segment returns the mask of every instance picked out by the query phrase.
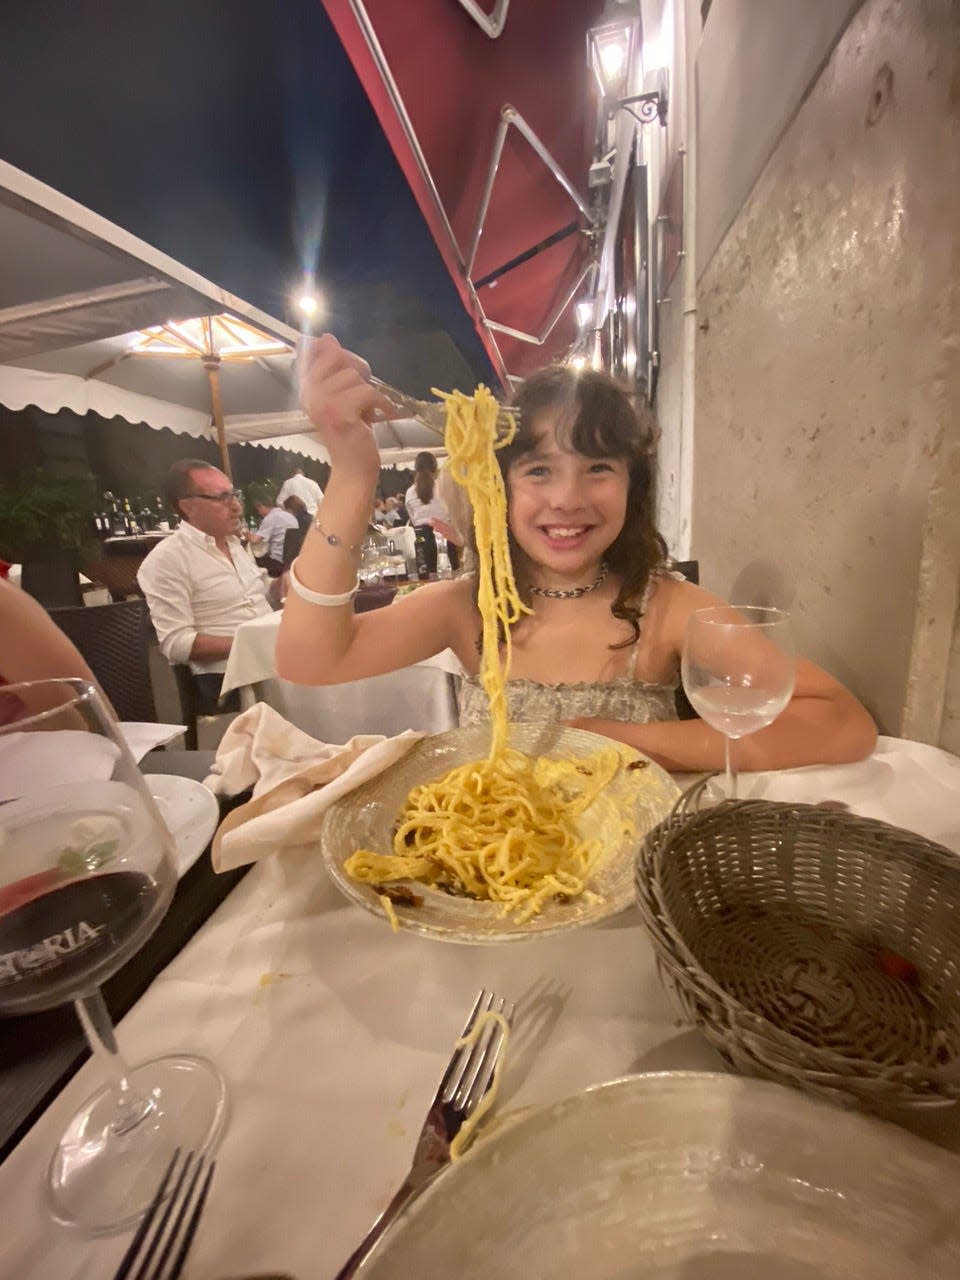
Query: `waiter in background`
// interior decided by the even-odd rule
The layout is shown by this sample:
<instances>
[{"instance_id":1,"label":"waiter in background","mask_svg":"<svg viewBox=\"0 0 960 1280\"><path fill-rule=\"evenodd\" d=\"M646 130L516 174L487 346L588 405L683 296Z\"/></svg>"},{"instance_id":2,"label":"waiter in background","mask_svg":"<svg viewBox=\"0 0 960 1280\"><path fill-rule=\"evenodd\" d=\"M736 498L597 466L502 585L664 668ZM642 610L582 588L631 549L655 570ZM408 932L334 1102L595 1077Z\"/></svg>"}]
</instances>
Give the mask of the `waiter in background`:
<instances>
[{"instance_id":1,"label":"waiter in background","mask_svg":"<svg viewBox=\"0 0 960 1280\"><path fill-rule=\"evenodd\" d=\"M323 491L317 482L303 473L302 467L298 467L292 476L285 480L276 496L276 505L282 509L286 500L291 496L299 497L304 503L311 517L315 516L319 506L323 499Z\"/></svg>"}]
</instances>

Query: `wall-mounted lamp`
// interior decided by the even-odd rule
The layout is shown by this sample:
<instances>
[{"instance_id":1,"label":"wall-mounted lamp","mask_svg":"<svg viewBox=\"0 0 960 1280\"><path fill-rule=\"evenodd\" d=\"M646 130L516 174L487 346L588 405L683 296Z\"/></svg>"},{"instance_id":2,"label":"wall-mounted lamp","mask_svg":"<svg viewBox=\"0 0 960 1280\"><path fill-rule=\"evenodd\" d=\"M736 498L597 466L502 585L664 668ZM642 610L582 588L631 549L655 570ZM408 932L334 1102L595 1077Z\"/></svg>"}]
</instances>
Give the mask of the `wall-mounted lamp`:
<instances>
[{"instance_id":1,"label":"wall-mounted lamp","mask_svg":"<svg viewBox=\"0 0 960 1280\"><path fill-rule=\"evenodd\" d=\"M625 92L638 35L639 19L635 16L624 16L601 24L587 31L588 60L604 99L619 99Z\"/></svg>"},{"instance_id":2,"label":"wall-mounted lamp","mask_svg":"<svg viewBox=\"0 0 960 1280\"><path fill-rule=\"evenodd\" d=\"M667 113L666 71L652 72L645 79L646 84L655 79L656 87L640 94L625 96L639 36L639 16L626 13L587 31L588 61L603 97L608 117L623 107L643 125L658 121L665 126Z\"/></svg>"}]
</instances>

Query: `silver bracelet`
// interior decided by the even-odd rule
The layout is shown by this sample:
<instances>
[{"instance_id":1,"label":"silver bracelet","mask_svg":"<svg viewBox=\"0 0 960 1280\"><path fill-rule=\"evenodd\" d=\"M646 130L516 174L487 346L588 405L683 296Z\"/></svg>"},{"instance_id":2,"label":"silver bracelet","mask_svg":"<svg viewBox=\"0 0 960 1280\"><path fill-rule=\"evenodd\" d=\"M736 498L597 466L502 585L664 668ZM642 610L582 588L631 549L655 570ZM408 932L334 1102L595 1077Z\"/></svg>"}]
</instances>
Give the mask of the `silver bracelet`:
<instances>
[{"instance_id":1,"label":"silver bracelet","mask_svg":"<svg viewBox=\"0 0 960 1280\"><path fill-rule=\"evenodd\" d=\"M314 527L324 538L330 546L341 549L349 554L353 554L358 553L361 549L362 544L354 544L352 545L344 544L342 540L338 535L329 533L325 530L321 522L320 515L320 510L318 509L313 522Z\"/></svg>"},{"instance_id":2,"label":"silver bracelet","mask_svg":"<svg viewBox=\"0 0 960 1280\"><path fill-rule=\"evenodd\" d=\"M357 581L353 588L340 594L327 594L318 592L306 587L297 576L295 569L297 558L291 564L288 571L289 583L295 594L311 604L326 607L334 607L350 603L358 591L360 583L358 574Z\"/></svg>"}]
</instances>

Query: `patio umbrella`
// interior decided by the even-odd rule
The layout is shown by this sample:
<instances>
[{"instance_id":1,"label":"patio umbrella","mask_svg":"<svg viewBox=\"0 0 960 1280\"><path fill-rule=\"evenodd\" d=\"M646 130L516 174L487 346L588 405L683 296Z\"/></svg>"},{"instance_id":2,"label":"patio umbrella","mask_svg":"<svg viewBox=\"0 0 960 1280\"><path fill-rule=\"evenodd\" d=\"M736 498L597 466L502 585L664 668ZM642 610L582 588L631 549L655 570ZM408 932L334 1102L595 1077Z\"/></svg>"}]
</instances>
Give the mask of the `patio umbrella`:
<instances>
[{"instance_id":1,"label":"patio umbrella","mask_svg":"<svg viewBox=\"0 0 960 1280\"><path fill-rule=\"evenodd\" d=\"M181 321L171 321L143 330L127 350L89 371L86 378L96 378L122 361L142 357L193 362L201 366L207 375L211 408L224 472L232 478L220 385L222 365L258 364L286 388L290 387L293 351L289 344L234 316L219 313ZM282 368L271 364L271 358L282 357Z\"/></svg>"}]
</instances>

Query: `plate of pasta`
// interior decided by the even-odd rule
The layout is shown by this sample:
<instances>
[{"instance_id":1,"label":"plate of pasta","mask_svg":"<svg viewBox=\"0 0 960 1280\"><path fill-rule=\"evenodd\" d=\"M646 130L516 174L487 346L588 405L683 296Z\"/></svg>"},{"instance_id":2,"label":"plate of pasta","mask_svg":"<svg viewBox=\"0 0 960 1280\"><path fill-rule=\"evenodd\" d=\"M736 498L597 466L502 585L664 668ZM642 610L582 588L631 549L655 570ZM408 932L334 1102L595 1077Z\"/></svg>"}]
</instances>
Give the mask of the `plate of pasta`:
<instances>
[{"instance_id":1,"label":"plate of pasta","mask_svg":"<svg viewBox=\"0 0 960 1280\"><path fill-rule=\"evenodd\" d=\"M642 838L670 812L680 790L665 771L633 749L588 732L558 725L510 724L506 747L490 758L491 728L478 725L425 738L387 771L342 798L327 810L319 836L324 857L334 881L351 901L388 921L394 929L408 929L445 941L471 943L516 941L597 923L633 904L633 857Z\"/></svg>"}]
</instances>

